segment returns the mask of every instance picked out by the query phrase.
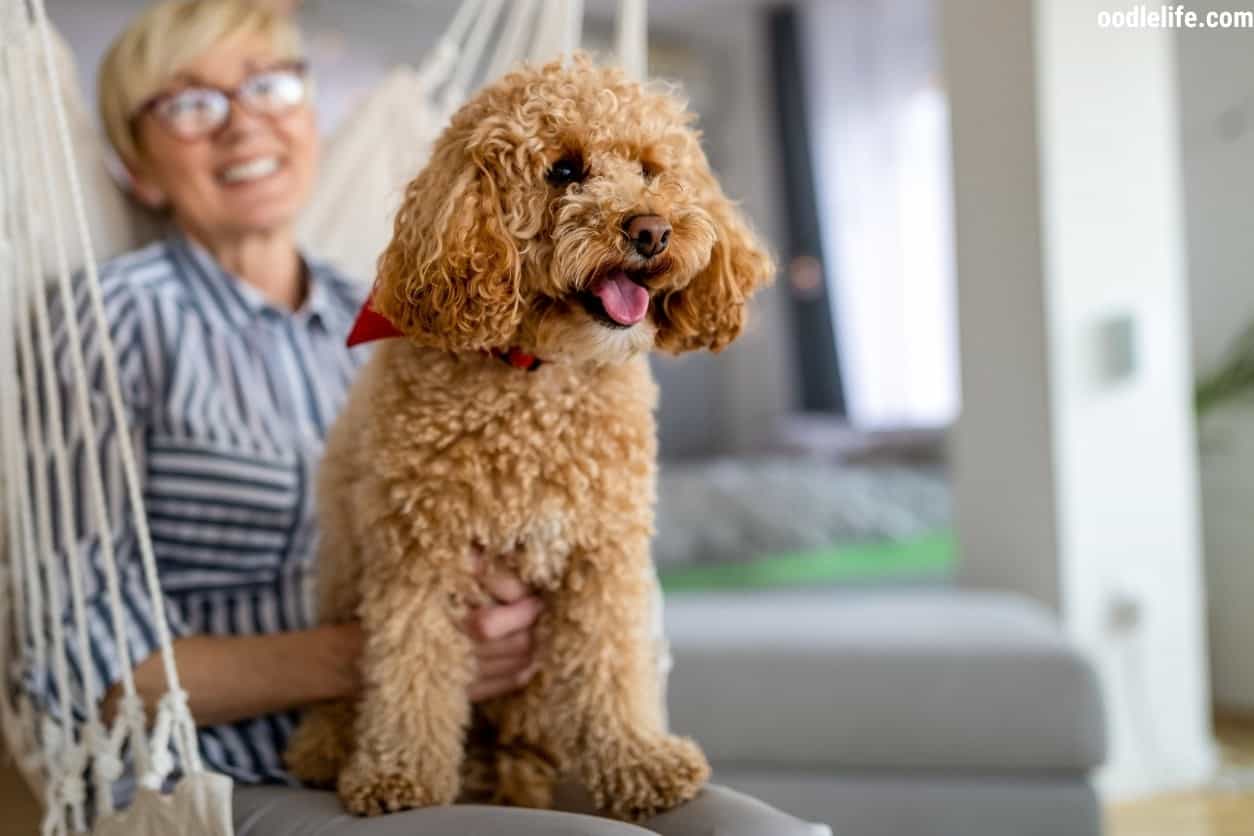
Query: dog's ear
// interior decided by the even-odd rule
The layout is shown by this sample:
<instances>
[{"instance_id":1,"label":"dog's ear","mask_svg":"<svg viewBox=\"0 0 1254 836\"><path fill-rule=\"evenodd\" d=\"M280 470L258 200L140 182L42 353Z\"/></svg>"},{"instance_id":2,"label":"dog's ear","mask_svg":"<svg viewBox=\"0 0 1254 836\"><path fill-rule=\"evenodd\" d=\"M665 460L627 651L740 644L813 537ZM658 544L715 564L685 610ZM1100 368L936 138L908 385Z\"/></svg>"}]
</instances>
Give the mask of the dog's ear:
<instances>
[{"instance_id":1,"label":"dog's ear","mask_svg":"<svg viewBox=\"0 0 1254 836\"><path fill-rule=\"evenodd\" d=\"M700 204L711 220L716 235L709 263L686 287L671 292L662 298L657 318L658 330L655 340L658 348L671 354L705 348L718 352L738 336L745 322L747 300L757 288L774 280L775 266L772 257L751 229L738 207L727 198L716 180L703 164L699 179L704 196Z\"/></svg>"},{"instance_id":2,"label":"dog's ear","mask_svg":"<svg viewBox=\"0 0 1254 836\"><path fill-rule=\"evenodd\" d=\"M408 185L402 206L396 215L393 237L379 259L377 279L371 304L406 336L420 344L451 351L465 351L508 347L524 310L520 293L520 261L517 245L502 223L500 201L493 179L470 160L463 145L444 140L422 172Z\"/></svg>"}]
</instances>

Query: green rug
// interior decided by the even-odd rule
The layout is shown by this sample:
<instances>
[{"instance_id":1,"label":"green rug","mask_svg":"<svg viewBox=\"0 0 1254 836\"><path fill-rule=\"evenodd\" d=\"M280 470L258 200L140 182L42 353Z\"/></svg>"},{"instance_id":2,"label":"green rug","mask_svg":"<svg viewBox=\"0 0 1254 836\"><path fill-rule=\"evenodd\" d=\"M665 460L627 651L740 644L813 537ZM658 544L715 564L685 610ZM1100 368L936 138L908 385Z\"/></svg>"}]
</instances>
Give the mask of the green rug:
<instances>
[{"instance_id":1,"label":"green rug","mask_svg":"<svg viewBox=\"0 0 1254 836\"><path fill-rule=\"evenodd\" d=\"M659 577L664 592L777 588L838 584L861 584L941 580L950 576L956 561L956 543L952 531L945 531L910 540L843 546L805 552L770 555L748 562L659 567Z\"/></svg>"}]
</instances>

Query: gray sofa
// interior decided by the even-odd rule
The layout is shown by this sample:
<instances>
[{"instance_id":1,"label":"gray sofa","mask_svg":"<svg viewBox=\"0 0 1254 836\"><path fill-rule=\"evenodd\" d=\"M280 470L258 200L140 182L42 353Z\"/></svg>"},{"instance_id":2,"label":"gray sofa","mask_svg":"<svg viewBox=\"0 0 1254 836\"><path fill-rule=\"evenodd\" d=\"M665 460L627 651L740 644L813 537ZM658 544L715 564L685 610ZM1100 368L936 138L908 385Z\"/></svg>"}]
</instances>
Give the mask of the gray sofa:
<instances>
[{"instance_id":1,"label":"gray sofa","mask_svg":"<svg viewBox=\"0 0 1254 836\"><path fill-rule=\"evenodd\" d=\"M1102 820L1090 773L1103 761L1105 742L1102 704L1094 672L1069 644L1044 608L1011 595L970 591L909 588L893 590L838 589L819 591L687 594L667 597L666 619L675 665L669 680L668 705L672 729L699 739L710 757L717 782L744 790L810 820L831 825L835 836L1098 836Z\"/></svg>"}]
</instances>

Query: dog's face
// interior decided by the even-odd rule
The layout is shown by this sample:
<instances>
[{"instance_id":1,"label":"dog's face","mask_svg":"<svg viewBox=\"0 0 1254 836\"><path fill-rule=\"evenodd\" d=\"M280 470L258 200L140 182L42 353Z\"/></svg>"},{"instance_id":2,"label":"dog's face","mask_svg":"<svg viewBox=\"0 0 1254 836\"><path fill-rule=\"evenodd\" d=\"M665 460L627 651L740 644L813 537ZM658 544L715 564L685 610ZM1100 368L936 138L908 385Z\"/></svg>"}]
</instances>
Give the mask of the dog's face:
<instances>
[{"instance_id":1,"label":"dog's face","mask_svg":"<svg viewBox=\"0 0 1254 836\"><path fill-rule=\"evenodd\" d=\"M772 261L712 176L690 116L670 95L647 91L615 70L595 67L581 57L571 63L519 70L478 95L455 115L422 173L409 184L391 242L381 259L374 306L417 343L454 351L519 349L546 360L616 362L655 347L671 352L707 348L718 351L740 333L750 292L773 277Z\"/></svg>"}]
</instances>

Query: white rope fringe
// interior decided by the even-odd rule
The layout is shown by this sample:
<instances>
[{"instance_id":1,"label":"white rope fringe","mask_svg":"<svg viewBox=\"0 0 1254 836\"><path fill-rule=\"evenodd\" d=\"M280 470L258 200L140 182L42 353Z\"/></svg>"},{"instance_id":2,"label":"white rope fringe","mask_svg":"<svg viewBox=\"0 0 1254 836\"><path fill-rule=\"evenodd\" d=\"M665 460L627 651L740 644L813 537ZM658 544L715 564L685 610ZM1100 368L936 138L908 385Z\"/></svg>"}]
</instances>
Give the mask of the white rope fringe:
<instances>
[{"instance_id":1,"label":"white rope fringe","mask_svg":"<svg viewBox=\"0 0 1254 836\"><path fill-rule=\"evenodd\" d=\"M126 636L109 520L99 462L94 456L84 456L91 510L100 540L112 611L114 635ZM44 384L44 401L49 415L48 428L61 426L61 406L46 296L42 287L35 283L31 288ZM19 147L24 155L36 152L42 182L56 182L46 114L40 104L40 93L35 82L38 76L33 49L26 49L27 106L36 136ZM55 201L49 201L48 228L54 241L57 260L57 288L69 344L76 347L83 346L66 251L64 227ZM82 351L69 351L77 417L87 438L96 437ZM45 531L44 550L55 645L63 643L55 634L61 619L60 567L56 565L55 539ZM45 441L57 471L61 509L71 508L65 440L59 433L50 433ZM63 549L67 551L66 567L70 570L73 586L78 564L68 553L75 540L70 513L60 515ZM118 642L125 691L135 691L127 642ZM37 245L32 237L29 280L36 282L45 270L39 262ZM62 719L67 731L72 729L67 698L70 692L68 683L57 682L64 705ZM142 728L131 730L137 745L137 761L147 764L147 749ZM102 696L91 692L90 677L84 677L84 706L90 716L96 712L92 704ZM72 605L75 623L82 622L81 588ZM26 209L31 219L40 218L28 189ZM47 458L37 450L36 476ZM64 654L58 654L58 668L62 663Z\"/></svg>"},{"instance_id":2,"label":"white rope fringe","mask_svg":"<svg viewBox=\"0 0 1254 836\"><path fill-rule=\"evenodd\" d=\"M66 836L88 830L89 794L94 813L107 822L113 809L113 786L124 772L121 751L130 748L145 786L160 788L176 766L169 747L175 748L185 775L193 777L202 770L192 719L177 676L141 499L137 468L126 431L115 438L140 544L140 557L155 611L168 694L156 708L157 721L150 747L143 707L132 678L111 530L98 458L84 456L89 509L99 539L124 693L112 731L104 729L92 677L82 676L80 725L66 653L70 641L85 664L91 657L82 566L73 551L76 538L67 445L60 432L67 407L90 438L95 430L82 346L82 335L67 252L66 225L72 222L86 257L85 287L100 345L108 405L119 428L127 424L97 276L86 212L43 1L8 0L0 4L0 168L3 223L0 227L0 315L15 327L3 329L0 368L6 381L22 380L22 398L0 398L0 448L2 452L7 571L0 575L7 601L0 650L7 685L3 692L3 732L24 773L45 795L45 812L40 832L46 836ZM63 404L39 241L47 233L54 243L56 284L68 344L70 404ZM29 670L42 679L50 663L57 694L50 711L37 721L28 697L12 685ZM61 218L56 200L36 200L61 175L70 192L73 218ZM212 804L201 804L213 826L186 832L229 834L230 824ZM198 782L200 798L229 798L230 783ZM55 476L55 505L46 462ZM54 532L52 508L61 508Z\"/></svg>"},{"instance_id":3,"label":"white rope fringe","mask_svg":"<svg viewBox=\"0 0 1254 836\"><path fill-rule=\"evenodd\" d=\"M108 400L116 427L127 427L124 402L117 374L115 352L109 335L83 195L63 101L61 97L44 0L31 0L39 33L49 85L48 96L55 114L59 144L72 195L76 226L86 257L87 286L96 326L100 331L101 351ZM119 457L130 502L141 559L154 614L154 619L168 692L182 693L174 657L146 515L143 511L142 489L129 433L119 432L116 436ZM193 719L187 709L186 700L170 703L174 716L176 749L188 774L202 772ZM72 301L68 268L62 271L63 297L69 305ZM78 381L80 409L87 405L85 372ZM92 498L103 518L102 534L108 531L102 491L99 499ZM120 599L114 597L114 606L120 613ZM134 693L133 680L127 689L127 694ZM81 356L71 352L77 359L81 370ZM92 479L100 478L98 466ZM68 316L67 323L74 322L75 316ZM87 456L87 462L94 463L93 457Z\"/></svg>"}]
</instances>

